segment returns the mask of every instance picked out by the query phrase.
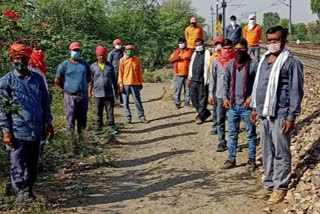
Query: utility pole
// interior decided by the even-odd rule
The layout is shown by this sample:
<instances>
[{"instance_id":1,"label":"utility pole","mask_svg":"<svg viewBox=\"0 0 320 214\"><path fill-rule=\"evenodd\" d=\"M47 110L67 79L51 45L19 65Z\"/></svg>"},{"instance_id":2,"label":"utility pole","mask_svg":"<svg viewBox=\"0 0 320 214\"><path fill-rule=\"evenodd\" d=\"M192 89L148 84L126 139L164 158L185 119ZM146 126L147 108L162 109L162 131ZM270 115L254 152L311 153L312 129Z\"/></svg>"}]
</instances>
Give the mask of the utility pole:
<instances>
[{"instance_id":1,"label":"utility pole","mask_svg":"<svg viewBox=\"0 0 320 214\"><path fill-rule=\"evenodd\" d=\"M291 33L292 29L292 0L289 0L289 33L291 36L292 31Z\"/></svg>"},{"instance_id":2,"label":"utility pole","mask_svg":"<svg viewBox=\"0 0 320 214\"><path fill-rule=\"evenodd\" d=\"M216 3L216 25L218 23L219 19L219 0L217 0ZM218 32L216 30L216 36L218 36Z\"/></svg>"},{"instance_id":3,"label":"utility pole","mask_svg":"<svg viewBox=\"0 0 320 214\"><path fill-rule=\"evenodd\" d=\"M214 37L214 25L215 27L214 22L214 10L212 5L210 9L211 9L211 23L212 33L212 37Z\"/></svg>"},{"instance_id":4,"label":"utility pole","mask_svg":"<svg viewBox=\"0 0 320 214\"><path fill-rule=\"evenodd\" d=\"M226 34L225 29L226 31L225 23L226 25L226 12L227 2L226 4L225 0L223 0L222 4L223 12L223 37L227 36L224 34Z\"/></svg>"}]
</instances>

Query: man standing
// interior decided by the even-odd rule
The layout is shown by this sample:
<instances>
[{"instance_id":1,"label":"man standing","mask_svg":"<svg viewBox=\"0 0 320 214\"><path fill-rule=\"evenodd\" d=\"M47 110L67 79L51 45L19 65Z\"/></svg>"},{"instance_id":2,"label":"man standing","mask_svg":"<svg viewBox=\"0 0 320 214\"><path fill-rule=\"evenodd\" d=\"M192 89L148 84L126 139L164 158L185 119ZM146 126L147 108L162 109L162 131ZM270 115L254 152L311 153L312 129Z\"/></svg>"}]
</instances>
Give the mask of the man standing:
<instances>
[{"instance_id":1,"label":"man standing","mask_svg":"<svg viewBox=\"0 0 320 214\"><path fill-rule=\"evenodd\" d=\"M242 32L242 27L236 23L236 16L232 15L230 18L230 25L227 27L226 32L226 38L230 40L235 44L239 41L240 41Z\"/></svg>"},{"instance_id":2,"label":"man standing","mask_svg":"<svg viewBox=\"0 0 320 214\"><path fill-rule=\"evenodd\" d=\"M214 62L216 58L221 56L221 50L224 42L224 38L220 36L218 36L213 39L214 51L211 56L210 59L210 71L212 71L213 62ZM214 97L209 96L209 104L213 106L213 113L212 115L213 123L211 131L211 134L214 135L218 134L217 121L217 117L216 113L217 103L215 99L212 98Z\"/></svg>"},{"instance_id":3,"label":"man standing","mask_svg":"<svg viewBox=\"0 0 320 214\"><path fill-rule=\"evenodd\" d=\"M195 47L195 42L197 38L204 40L204 32L202 27L197 25L197 19L196 17L192 17L190 20L190 26L188 26L185 30L185 37L187 41L187 47L191 49L194 49Z\"/></svg>"},{"instance_id":4,"label":"man standing","mask_svg":"<svg viewBox=\"0 0 320 214\"><path fill-rule=\"evenodd\" d=\"M126 114L127 123L132 123L132 117L129 105L129 98L130 94L132 95L134 100L139 118L142 123L148 123L144 114L144 111L141 99L140 92L143 88L143 79L141 63L139 58L134 54L135 46L131 44L127 44L125 47L125 56L120 60L119 73L118 83L122 94L124 104L125 116Z\"/></svg>"},{"instance_id":5,"label":"man standing","mask_svg":"<svg viewBox=\"0 0 320 214\"><path fill-rule=\"evenodd\" d=\"M227 150L227 142L225 139L225 125L227 109L223 105L223 93L224 89L223 80L226 70L227 66L234 58L234 53L233 44L231 40L225 39L222 46L221 50L221 54L213 63L210 77L209 92L209 99L210 103L216 103L216 115L217 131L219 142L216 152L222 152Z\"/></svg>"},{"instance_id":6,"label":"man standing","mask_svg":"<svg viewBox=\"0 0 320 214\"><path fill-rule=\"evenodd\" d=\"M77 122L77 130L79 135L86 127L87 121L88 99L88 84L91 80L91 73L89 65L85 61L81 59L81 48L80 43L76 42L72 42L69 47L69 51L71 56L70 59L66 60L59 65L56 74L55 82L57 86L58 86L64 90L64 97L65 111L67 119L67 133L71 135L74 133L75 125L76 120Z\"/></svg>"},{"instance_id":7,"label":"man standing","mask_svg":"<svg viewBox=\"0 0 320 214\"><path fill-rule=\"evenodd\" d=\"M265 172L264 189L255 194L257 198L269 198L268 204L273 204L281 202L285 198L290 179L291 167L291 153L290 148L291 132L294 128L295 119L301 113L301 104L303 96L303 85L304 81L303 74L303 66L301 62L290 53L286 47L288 31L280 26L276 26L267 30L267 44L268 50L263 56L259 64L252 95L251 107L254 109L251 115L252 123L256 122L257 114L261 120L261 143L263 158L263 164Z\"/></svg>"},{"instance_id":8,"label":"man standing","mask_svg":"<svg viewBox=\"0 0 320 214\"><path fill-rule=\"evenodd\" d=\"M228 140L229 157L222 169L228 169L236 167L236 157L238 141L238 137L240 130L240 121L243 120L245 125L247 138L249 146L249 150L247 166L250 173L255 170L256 143L256 126L251 122L250 117L251 110L250 105L252 89L258 64L257 61L251 60L250 55L247 53L248 49L248 45L246 40L242 39L235 44L235 59L228 64L224 77L224 90L223 92L224 106L228 111L229 142Z\"/></svg>"},{"instance_id":9,"label":"man standing","mask_svg":"<svg viewBox=\"0 0 320 214\"><path fill-rule=\"evenodd\" d=\"M37 176L39 152L40 152L40 141L43 136L43 129L45 125L49 137L53 137L54 132L53 129L49 98L45 83L42 77L36 73L32 72L28 69L28 63L33 49L20 43L14 43L9 50L9 55L15 69L0 79L0 125L4 134L4 143L11 148L11 175L12 185L17 196L17 205L28 205L31 199L36 199L33 193L33 189Z\"/></svg>"},{"instance_id":10,"label":"man standing","mask_svg":"<svg viewBox=\"0 0 320 214\"><path fill-rule=\"evenodd\" d=\"M262 35L262 29L260 25L256 23L256 16L254 15L250 15L249 17L249 21L248 25L244 27L243 32L243 37L246 41L247 40L249 48L248 49L249 54L250 54L253 59L259 61L260 57L260 42Z\"/></svg>"},{"instance_id":11,"label":"man standing","mask_svg":"<svg viewBox=\"0 0 320 214\"><path fill-rule=\"evenodd\" d=\"M204 41L201 39L196 39L195 44L196 48L192 56L189 68L188 80L187 84L190 89L191 100L193 105L196 109L198 114L196 117L196 124L200 124L204 123L207 118L211 115L210 111L207 109L208 99L208 87L210 74L209 71L210 52L204 48Z\"/></svg>"},{"instance_id":12,"label":"man standing","mask_svg":"<svg viewBox=\"0 0 320 214\"><path fill-rule=\"evenodd\" d=\"M119 39L117 39L113 41L113 43L114 49L108 54L108 58L107 61L111 64L112 64L114 70L114 74L116 82L118 82L119 70L119 66L120 60L124 55L124 49L122 46L122 41ZM123 101L121 96L119 96L120 105Z\"/></svg>"},{"instance_id":13,"label":"man standing","mask_svg":"<svg viewBox=\"0 0 320 214\"><path fill-rule=\"evenodd\" d=\"M92 91L94 90L94 98L96 110L97 124L97 131L101 131L103 124L103 113L105 107L107 116L107 126L114 126L114 103L115 105L114 96L114 91L118 91L117 83L115 78L113 66L108 62L106 61L107 55L107 48L103 46L96 46L96 52L97 62L93 63L90 68L91 68L91 72L92 80L89 86L88 94L90 99L92 95Z\"/></svg>"},{"instance_id":14,"label":"man standing","mask_svg":"<svg viewBox=\"0 0 320 214\"><path fill-rule=\"evenodd\" d=\"M180 38L178 42L178 44L179 48L174 51L170 57L169 60L170 63L174 63L174 100L176 108L177 109L181 108L180 94L181 94L182 87L184 87L184 93L185 97L184 102L185 102L185 106L189 106L190 104L190 100L189 89L187 86L187 79L189 70L189 66L192 53L190 49L186 47L186 41L184 38Z\"/></svg>"}]
</instances>

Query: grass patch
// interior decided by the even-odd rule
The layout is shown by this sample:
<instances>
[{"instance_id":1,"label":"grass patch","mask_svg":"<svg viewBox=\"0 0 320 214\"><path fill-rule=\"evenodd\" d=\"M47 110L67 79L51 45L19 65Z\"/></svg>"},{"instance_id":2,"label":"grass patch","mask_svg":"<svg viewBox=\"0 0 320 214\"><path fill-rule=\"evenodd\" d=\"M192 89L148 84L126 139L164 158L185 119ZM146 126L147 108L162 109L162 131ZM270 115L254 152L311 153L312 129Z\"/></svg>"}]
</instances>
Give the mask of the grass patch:
<instances>
[{"instance_id":1,"label":"grass patch","mask_svg":"<svg viewBox=\"0 0 320 214\"><path fill-rule=\"evenodd\" d=\"M144 78L144 82L149 83L160 83L167 82L173 79L174 75L172 69L168 69L164 68L166 69L157 70L152 72L144 72L143 76Z\"/></svg>"},{"instance_id":2,"label":"grass patch","mask_svg":"<svg viewBox=\"0 0 320 214\"><path fill-rule=\"evenodd\" d=\"M95 120L94 103L91 101L89 105L87 130L81 138L75 137L71 139L66 133L65 125L66 123L64 111L63 96L62 91L54 87L51 92L52 98L52 103L51 108L54 120L55 136L46 146L44 156L46 163L45 171L39 174L38 180L36 184L35 191L38 198L28 209L15 208L14 203L15 197L11 196L5 197L6 184L10 183L9 176L9 156L4 146L1 146L0 151L0 213L4 212L11 213L59 213L57 210L71 199L81 196L87 187L80 182L80 175L81 171L101 167L111 166L110 155L108 151L109 146L115 141L116 134L114 129L105 126L98 136L95 132ZM77 152L75 153L73 147L77 143ZM118 130L120 127L116 127Z\"/></svg>"}]
</instances>

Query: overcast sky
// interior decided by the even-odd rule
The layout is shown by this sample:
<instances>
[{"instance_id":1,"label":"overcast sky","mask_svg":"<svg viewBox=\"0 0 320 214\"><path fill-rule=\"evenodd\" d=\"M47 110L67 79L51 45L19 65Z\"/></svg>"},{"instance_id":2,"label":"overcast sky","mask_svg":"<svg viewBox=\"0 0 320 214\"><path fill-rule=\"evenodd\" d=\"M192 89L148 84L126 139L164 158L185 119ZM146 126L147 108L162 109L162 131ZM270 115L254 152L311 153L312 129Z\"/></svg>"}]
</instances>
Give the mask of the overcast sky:
<instances>
[{"instance_id":1,"label":"overcast sky","mask_svg":"<svg viewBox=\"0 0 320 214\"><path fill-rule=\"evenodd\" d=\"M239 21L241 18L243 21L247 20L248 15L249 15L253 12L257 12L258 22L262 23L263 13L268 12L278 12L281 18L289 18L289 7L282 4L271 6L274 4L278 3L282 1L288 3L289 3L289 0L226 0L229 6L228 6L226 11L228 19L227 20L228 22L230 15L236 15ZM317 16L311 12L310 5L310 0L292 0L292 19L293 23L309 22L317 20ZM210 6L213 5L215 9L216 0L192 0L193 6L197 9L197 13L201 16L206 19L206 23L209 23L211 19L210 10ZM240 5L238 6L231 6L233 5ZM219 0L220 2L223 0Z\"/></svg>"}]
</instances>

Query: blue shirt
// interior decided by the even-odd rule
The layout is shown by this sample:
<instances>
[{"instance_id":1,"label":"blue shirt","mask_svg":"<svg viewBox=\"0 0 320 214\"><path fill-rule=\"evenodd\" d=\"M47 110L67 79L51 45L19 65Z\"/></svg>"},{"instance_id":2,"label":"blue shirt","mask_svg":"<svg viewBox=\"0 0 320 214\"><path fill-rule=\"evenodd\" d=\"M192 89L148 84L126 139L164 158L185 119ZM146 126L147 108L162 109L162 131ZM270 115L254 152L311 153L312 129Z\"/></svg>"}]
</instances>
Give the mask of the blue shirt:
<instances>
[{"instance_id":1,"label":"blue shirt","mask_svg":"<svg viewBox=\"0 0 320 214\"><path fill-rule=\"evenodd\" d=\"M114 68L115 74L118 74L119 68L120 60L124 55L124 50L123 48L119 50L115 49L113 49L108 55L108 59L107 61L112 64ZM116 79L118 79L117 77Z\"/></svg>"},{"instance_id":2,"label":"blue shirt","mask_svg":"<svg viewBox=\"0 0 320 214\"><path fill-rule=\"evenodd\" d=\"M64 85L64 91L66 91L72 93L86 93L88 88L88 80L91 74L90 68L88 64L85 61L81 60L76 64L72 63L68 60L63 61L58 67L56 74L56 77L62 80Z\"/></svg>"},{"instance_id":3,"label":"blue shirt","mask_svg":"<svg viewBox=\"0 0 320 214\"><path fill-rule=\"evenodd\" d=\"M114 89L117 90L117 83L115 78L113 66L108 62L105 64L104 71L103 69L102 71L97 62L95 63L94 63L90 66L91 70L91 78L92 80L90 84L93 86L94 94L95 97L113 97L114 95Z\"/></svg>"},{"instance_id":4,"label":"blue shirt","mask_svg":"<svg viewBox=\"0 0 320 214\"><path fill-rule=\"evenodd\" d=\"M296 117L300 114L301 110L301 102L304 94L303 87L304 82L303 71L303 66L301 62L291 54L281 68L277 92L276 117L284 117L290 121L294 121ZM262 117L263 108L270 75L274 63L268 65L269 56L267 56L262 64L257 88L256 101L256 110L258 115Z\"/></svg>"},{"instance_id":5,"label":"blue shirt","mask_svg":"<svg viewBox=\"0 0 320 214\"><path fill-rule=\"evenodd\" d=\"M27 76L22 76L18 71L14 70L0 79L0 127L2 128L4 133L11 132L14 136L16 138L28 141L35 141L44 137L44 125L53 123L51 114L49 97L44 80L39 74L32 72ZM7 113L6 110L11 107L15 109Z\"/></svg>"}]
</instances>

